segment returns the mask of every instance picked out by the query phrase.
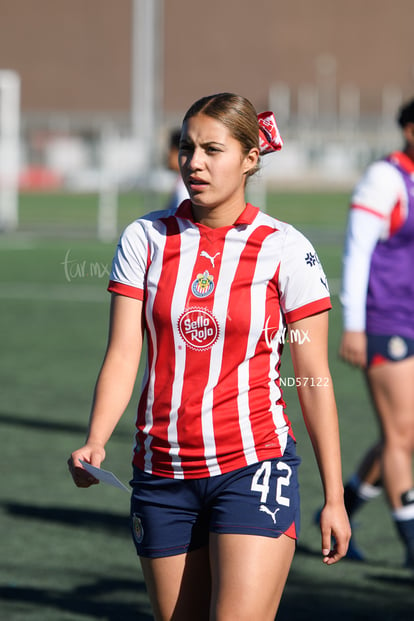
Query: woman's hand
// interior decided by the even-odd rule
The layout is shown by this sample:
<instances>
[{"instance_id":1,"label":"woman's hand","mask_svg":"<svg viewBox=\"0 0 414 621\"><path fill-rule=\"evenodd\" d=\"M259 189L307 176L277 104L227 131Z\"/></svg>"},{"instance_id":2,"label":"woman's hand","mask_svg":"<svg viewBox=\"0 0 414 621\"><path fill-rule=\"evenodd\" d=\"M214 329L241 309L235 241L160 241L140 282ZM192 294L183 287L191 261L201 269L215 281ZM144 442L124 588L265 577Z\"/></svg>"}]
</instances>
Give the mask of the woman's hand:
<instances>
[{"instance_id":1,"label":"woman's hand","mask_svg":"<svg viewBox=\"0 0 414 621\"><path fill-rule=\"evenodd\" d=\"M342 359L354 366L365 368L367 363L367 355L366 350L367 344L367 340L365 332L349 331L345 331L343 334L339 350L339 354Z\"/></svg>"},{"instance_id":2,"label":"woman's hand","mask_svg":"<svg viewBox=\"0 0 414 621\"><path fill-rule=\"evenodd\" d=\"M351 529L348 517L342 502L336 506L325 505L321 513L320 520L320 524L322 539L322 548L323 562L328 565L334 564L346 555L351 535Z\"/></svg>"},{"instance_id":3,"label":"woman's hand","mask_svg":"<svg viewBox=\"0 0 414 621\"><path fill-rule=\"evenodd\" d=\"M84 461L96 467L100 467L101 464L105 457L105 450L102 446L87 444L86 445L72 453L67 463L74 482L77 487L85 488L99 483L99 480L89 473L85 469L80 462L80 460Z\"/></svg>"}]
</instances>

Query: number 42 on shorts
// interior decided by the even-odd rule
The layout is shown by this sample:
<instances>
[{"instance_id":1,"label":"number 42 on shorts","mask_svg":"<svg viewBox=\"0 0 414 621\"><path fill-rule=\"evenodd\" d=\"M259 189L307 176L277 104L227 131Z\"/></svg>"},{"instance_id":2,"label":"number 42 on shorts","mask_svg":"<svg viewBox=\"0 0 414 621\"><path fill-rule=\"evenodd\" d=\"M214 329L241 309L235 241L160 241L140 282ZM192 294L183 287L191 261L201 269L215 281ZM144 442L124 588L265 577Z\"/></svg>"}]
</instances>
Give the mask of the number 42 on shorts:
<instances>
[{"instance_id":1,"label":"number 42 on shorts","mask_svg":"<svg viewBox=\"0 0 414 621\"><path fill-rule=\"evenodd\" d=\"M257 492L261 494L260 502L266 505L270 489L270 481L272 466L272 462L268 461L262 462L252 478L251 491ZM290 503L290 499L283 495L283 488L289 486L292 473L292 470L290 466L284 462L278 461L276 463L276 467L280 474L277 478L276 483L276 503L283 506L289 507ZM285 476L282 476L282 472L286 472Z\"/></svg>"}]
</instances>

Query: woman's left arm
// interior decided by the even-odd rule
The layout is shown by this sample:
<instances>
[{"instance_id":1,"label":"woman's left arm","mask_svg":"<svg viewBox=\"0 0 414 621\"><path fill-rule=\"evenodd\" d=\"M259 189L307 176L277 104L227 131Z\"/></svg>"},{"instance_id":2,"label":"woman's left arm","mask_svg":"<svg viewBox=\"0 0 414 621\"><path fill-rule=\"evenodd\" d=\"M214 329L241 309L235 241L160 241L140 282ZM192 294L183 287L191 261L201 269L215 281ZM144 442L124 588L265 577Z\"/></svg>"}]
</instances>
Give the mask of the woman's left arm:
<instances>
[{"instance_id":1,"label":"woman's left arm","mask_svg":"<svg viewBox=\"0 0 414 621\"><path fill-rule=\"evenodd\" d=\"M346 554L351 532L349 522L344 505L338 418L334 392L328 362L328 312L326 311L289 324L290 347L299 399L304 419L314 451L319 469L325 496L325 503L321 515L322 550L323 560L326 564L333 564ZM335 542L331 550L332 536Z\"/></svg>"}]
</instances>

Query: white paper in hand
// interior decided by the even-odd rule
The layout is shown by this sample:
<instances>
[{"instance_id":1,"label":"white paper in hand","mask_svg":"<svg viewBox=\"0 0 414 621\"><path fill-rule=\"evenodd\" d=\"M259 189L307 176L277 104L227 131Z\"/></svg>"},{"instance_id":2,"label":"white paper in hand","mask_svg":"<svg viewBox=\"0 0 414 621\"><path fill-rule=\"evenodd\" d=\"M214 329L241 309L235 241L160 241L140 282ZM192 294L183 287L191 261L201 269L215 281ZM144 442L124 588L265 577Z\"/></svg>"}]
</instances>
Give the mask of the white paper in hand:
<instances>
[{"instance_id":1,"label":"white paper in hand","mask_svg":"<svg viewBox=\"0 0 414 621\"><path fill-rule=\"evenodd\" d=\"M130 491L112 472L98 468L82 460L79 461L85 469L97 479L107 484L120 488L129 493Z\"/></svg>"}]
</instances>

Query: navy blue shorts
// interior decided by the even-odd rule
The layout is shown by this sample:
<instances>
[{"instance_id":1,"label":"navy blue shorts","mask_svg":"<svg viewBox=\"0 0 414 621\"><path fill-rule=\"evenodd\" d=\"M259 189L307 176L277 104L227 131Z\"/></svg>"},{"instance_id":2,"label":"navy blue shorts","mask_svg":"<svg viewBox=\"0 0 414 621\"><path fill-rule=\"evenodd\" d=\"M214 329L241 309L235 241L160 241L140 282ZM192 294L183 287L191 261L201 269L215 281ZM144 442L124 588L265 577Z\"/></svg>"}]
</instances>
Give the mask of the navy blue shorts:
<instances>
[{"instance_id":1,"label":"navy blue shorts","mask_svg":"<svg viewBox=\"0 0 414 621\"><path fill-rule=\"evenodd\" d=\"M403 360L414 355L414 340L400 335L381 335L367 334L367 367L374 366L386 362L395 362Z\"/></svg>"},{"instance_id":2,"label":"navy blue shorts","mask_svg":"<svg viewBox=\"0 0 414 621\"><path fill-rule=\"evenodd\" d=\"M299 532L299 488L297 474L300 459L295 454L261 462L226 474L200 479L172 479L152 475L135 468L132 482L131 513L131 530L138 555L151 558L165 557L184 553L207 545L210 532L225 533L250 534L276 538L285 533L295 539Z\"/></svg>"}]
</instances>

